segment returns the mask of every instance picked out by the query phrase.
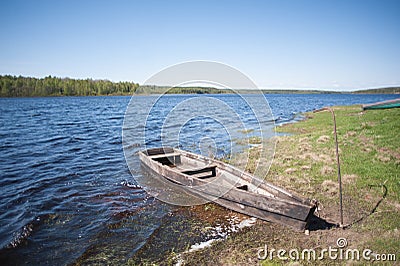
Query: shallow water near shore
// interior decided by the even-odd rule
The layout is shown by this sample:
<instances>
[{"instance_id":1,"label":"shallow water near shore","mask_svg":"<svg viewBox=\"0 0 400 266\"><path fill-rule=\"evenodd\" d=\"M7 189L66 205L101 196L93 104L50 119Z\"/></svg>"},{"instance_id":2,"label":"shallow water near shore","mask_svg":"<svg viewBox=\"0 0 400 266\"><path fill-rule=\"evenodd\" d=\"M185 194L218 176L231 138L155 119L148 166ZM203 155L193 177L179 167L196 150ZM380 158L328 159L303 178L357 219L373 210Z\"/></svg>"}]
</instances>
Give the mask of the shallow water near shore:
<instances>
[{"instance_id":1,"label":"shallow water near shore","mask_svg":"<svg viewBox=\"0 0 400 266\"><path fill-rule=\"evenodd\" d=\"M136 262L144 258L150 260L162 257L170 250L181 252L202 241L207 241L211 236L203 233L203 227L207 222L191 215L191 211L208 211L203 208L185 209L165 204L150 196L137 184L126 164L122 146L122 127L125 113L130 97L68 97L50 98L0 98L0 191L0 261L4 264L22 264L33 263L38 265L53 264L62 265L95 262L122 263L131 258ZM291 95L274 94L265 96L269 102L276 124L301 120L299 113L318 109L325 106L370 103L399 97L395 95L355 95L329 94ZM235 95L208 95L224 101L235 103ZM173 104L176 97L195 97L191 95L170 95L166 104ZM236 112L245 115L240 105L233 105ZM137 96L146 101L156 96ZM213 137L225 142L223 134ZM158 137L154 136L152 145L157 145ZM159 240L163 245L156 245Z\"/></svg>"}]
</instances>

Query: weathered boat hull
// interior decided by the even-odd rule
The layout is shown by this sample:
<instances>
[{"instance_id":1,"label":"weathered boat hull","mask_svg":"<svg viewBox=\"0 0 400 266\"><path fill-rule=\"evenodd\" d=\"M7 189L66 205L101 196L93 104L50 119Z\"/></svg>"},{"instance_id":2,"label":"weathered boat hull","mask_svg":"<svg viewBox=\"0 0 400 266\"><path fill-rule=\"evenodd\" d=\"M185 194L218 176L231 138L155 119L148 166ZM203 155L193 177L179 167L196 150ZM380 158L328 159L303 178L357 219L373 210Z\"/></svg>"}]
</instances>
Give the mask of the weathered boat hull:
<instances>
[{"instance_id":1,"label":"weathered boat hull","mask_svg":"<svg viewBox=\"0 0 400 266\"><path fill-rule=\"evenodd\" d=\"M185 189L188 193L214 202L229 209L251 216L272 222L289 226L297 230L305 230L310 217L314 212L317 204L313 201L302 198L264 181L258 179L248 173L222 162L206 157L177 149L169 148L158 148L141 151L139 155L142 164L155 173Z\"/></svg>"}]
</instances>

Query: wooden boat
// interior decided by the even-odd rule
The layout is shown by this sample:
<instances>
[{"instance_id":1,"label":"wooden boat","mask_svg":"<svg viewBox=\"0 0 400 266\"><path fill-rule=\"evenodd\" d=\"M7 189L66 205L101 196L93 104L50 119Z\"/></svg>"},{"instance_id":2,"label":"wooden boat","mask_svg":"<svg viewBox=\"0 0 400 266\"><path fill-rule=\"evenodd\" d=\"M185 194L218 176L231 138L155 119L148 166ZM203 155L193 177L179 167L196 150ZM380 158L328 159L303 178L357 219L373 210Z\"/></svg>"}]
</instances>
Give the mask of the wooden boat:
<instances>
[{"instance_id":1,"label":"wooden boat","mask_svg":"<svg viewBox=\"0 0 400 266\"><path fill-rule=\"evenodd\" d=\"M313 214L316 207L316 200L305 199L257 178L250 174L223 162L200 155L173 148L163 148L155 148L149 149L139 152L139 157L143 165L160 176L176 184L195 196L210 199L216 203L234 211L265 220L289 226L298 230L305 230L310 219Z\"/></svg>"},{"instance_id":2,"label":"wooden boat","mask_svg":"<svg viewBox=\"0 0 400 266\"><path fill-rule=\"evenodd\" d=\"M398 99L389 100L375 103L370 104L366 104L362 106L363 108L363 110L380 109L397 108L399 108L400 106L400 98L396 98Z\"/></svg>"}]
</instances>

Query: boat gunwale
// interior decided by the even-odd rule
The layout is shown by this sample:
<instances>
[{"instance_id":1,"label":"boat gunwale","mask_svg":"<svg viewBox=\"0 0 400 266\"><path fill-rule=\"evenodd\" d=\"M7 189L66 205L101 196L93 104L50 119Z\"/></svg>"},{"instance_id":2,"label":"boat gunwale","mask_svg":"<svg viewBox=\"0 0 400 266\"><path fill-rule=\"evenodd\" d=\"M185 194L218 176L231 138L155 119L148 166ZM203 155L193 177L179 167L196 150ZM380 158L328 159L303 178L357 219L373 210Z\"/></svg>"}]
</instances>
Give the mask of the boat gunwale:
<instances>
[{"instance_id":1,"label":"boat gunwale","mask_svg":"<svg viewBox=\"0 0 400 266\"><path fill-rule=\"evenodd\" d=\"M315 207L315 203L309 199L297 200L298 196L293 197L293 194L285 190L267 182L259 179L251 174L244 171L233 166L205 156L196 154L186 151L178 149L173 148L174 153L179 153L184 156L190 155L189 158L196 159L201 159L205 162L214 163L218 165L222 165L240 173L239 179L244 175L253 179L257 180L258 183L268 185L269 188L285 194L290 197L290 199L282 198L274 194L273 197L267 195L249 191L238 189L235 187L228 189L227 192L232 191L230 190L235 189L234 191L238 193L243 193L244 195L256 197L261 197L267 200L272 200L287 204L295 205L296 207L309 208ZM181 171L177 170L176 168L172 168L152 159L152 156L145 153L148 149L140 152L147 158L149 158L149 163L158 165L160 167L176 174L184 176L186 179L191 180L195 179L190 175L186 174ZM173 179L163 175L163 177L175 183L179 183L181 185L190 189L194 189ZM197 182L202 183L204 185L211 183L196 177ZM230 172L225 169L219 168L219 171L226 171L234 175L235 173ZM218 187L226 188L226 187L215 184L212 185ZM164 157L169 157L170 153L166 153ZM253 184L248 180L243 179L247 182Z\"/></svg>"},{"instance_id":2,"label":"boat gunwale","mask_svg":"<svg viewBox=\"0 0 400 266\"><path fill-rule=\"evenodd\" d=\"M229 169L231 174L236 175L239 173L241 178L245 177L245 181L257 186L261 186L265 185L270 189L276 191L285 195L288 197L288 200L298 201L305 205L310 205L308 204L314 205L313 200L306 198L301 197L297 195L275 185L265 180L259 178L251 174L232 165L222 162L218 160L200 155L190 152L178 149L174 149L174 153L177 151L185 154L189 157L193 159L200 159L206 161L211 161L216 164L223 166L224 170ZM276 195L277 198L281 196ZM266 190L266 188L262 188Z\"/></svg>"}]
</instances>

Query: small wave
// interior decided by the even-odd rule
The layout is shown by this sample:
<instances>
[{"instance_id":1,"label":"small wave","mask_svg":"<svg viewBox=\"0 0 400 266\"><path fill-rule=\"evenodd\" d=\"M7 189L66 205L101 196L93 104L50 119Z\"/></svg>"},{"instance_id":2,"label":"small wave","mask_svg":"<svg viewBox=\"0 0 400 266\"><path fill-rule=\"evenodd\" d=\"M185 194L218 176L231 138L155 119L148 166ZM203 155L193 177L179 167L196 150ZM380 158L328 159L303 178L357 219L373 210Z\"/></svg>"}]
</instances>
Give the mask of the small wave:
<instances>
[{"instance_id":1,"label":"small wave","mask_svg":"<svg viewBox=\"0 0 400 266\"><path fill-rule=\"evenodd\" d=\"M7 247L5 248L15 248L18 246L28 238L32 233L34 229L34 224L40 221L40 217L38 217L38 218L22 227L20 231L19 232L15 232L13 238L9 244L5 246Z\"/></svg>"},{"instance_id":2,"label":"small wave","mask_svg":"<svg viewBox=\"0 0 400 266\"><path fill-rule=\"evenodd\" d=\"M73 136L70 141L74 142L81 141L85 141L90 140L88 139L90 138L86 137Z\"/></svg>"},{"instance_id":3,"label":"small wave","mask_svg":"<svg viewBox=\"0 0 400 266\"><path fill-rule=\"evenodd\" d=\"M117 211L112 214L112 216L119 219L123 219L129 217L131 217L137 215L142 211L143 211L144 207L137 207L139 208L126 210ZM107 227L111 229L112 228L117 224L113 223L107 226Z\"/></svg>"},{"instance_id":4,"label":"small wave","mask_svg":"<svg viewBox=\"0 0 400 266\"><path fill-rule=\"evenodd\" d=\"M32 168L39 168L43 166L48 164L50 162L41 160L39 161L35 161L29 166Z\"/></svg>"},{"instance_id":5,"label":"small wave","mask_svg":"<svg viewBox=\"0 0 400 266\"><path fill-rule=\"evenodd\" d=\"M78 123L72 122L68 122L58 121L58 122L54 124L57 126L62 126L60 127L69 126L73 126L77 124Z\"/></svg>"},{"instance_id":6,"label":"small wave","mask_svg":"<svg viewBox=\"0 0 400 266\"><path fill-rule=\"evenodd\" d=\"M125 180L120 183L120 184L127 187L137 189L142 189L142 187L138 185L133 183L126 180Z\"/></svg>"},{"instance_id":7,"label":"small wave","mask_svg":"<svg viewBox=\"0 0 400 266\"><path fill-rule=\"evenodd\" d=\"M39 139L37 142L40 143L52 143L56 142L57 143L64 140L69 140L70 138L69 136L59 135L55 136L53 136L46 138Z\"/></svg>"},{"instance_id":8,"label":"small wave","mask_svg":"<svg viewBox=\"0 0 400 266\"><path fill-rule=\"evenodd\" d=\"M209 235L214 238L221 238L225 239L227 237L232 233L236 232L246 227L248 227L253 226L257 219L253 217L248 219L240 220L240 218L236 216L227 217L227 219L228 225L218 225L214 227L211 227L210 233Z\"/></svg>"},{"instance_id":9,"label":"small wave","mask_svg":"<svg viewBox=\"0 0 400 266\"><path fill-rule=\"evenodd\" d=\"M126 149L131 149L136 148L141 146L141 144L139 143L133 143L131 144L127 144L123 146L124 151Z\"/></svg>"},{"instance_id":10,"label":"small wave","mask_svg":"<svg viewBox=\"0 0 400 266\"><path fill-rule=\"evenodd\" d=\"M82 147L72 147L68 149L67 152L71 153L75 153L81 151L82 149Z\"/></svg>"},{"instance_id":11,"label":"small wave","mask_svg":"<svg viewBox=\"0 0 400 266\"><path fill-rule=\"evenodd\" d=\"M207 247L211 246L211 245L213 242L223 240L221 239L211 239L209 240L208 240L204 242L197 243L191 246L191 247L188 251L188 253L197 251L198 250L203 249Z\"/></svg>"},{"instance_id":12,"label":"small wave","mask_svg":"<svg viewBox=\"0 0 400 266\"><path fill-rule=\"evenodd\" d=\"M115 138L108 140L108 144L113 145L121 145L122 143L122 139L118 137L119 138Z\"/></svg>"},{"instance_id":13,"label":"small wave","mask_svg":"<svg viewBox=\"0 0 400 266\"><path fill-rule=\"evenodd\" d=\"M111 120L121 120L125 117L123 116L112 116L108 118Z\"/></svg>"},{"instance_id":14,"label":"small wave","mask_svg":"<svg viewBox=\"0 0 400 266\"><path fill-rule=\"evenodd\" d=\"M214 227L206 227L209 231L209 239L196 244L191 245L190 249L182 253L177 254L176 258L177 262L174 266L180 266L185 263L182 255L189 253L195 252L202 249L209 247L215 242L224 240L232 233L237 232L246 227L251 227L256 223L257 219L253 217L246 219L242 220L238 217L234 215L230 216L226 216L228 224L226 225L222 225L218 224Z\"/></svg>"}]
</instances>

